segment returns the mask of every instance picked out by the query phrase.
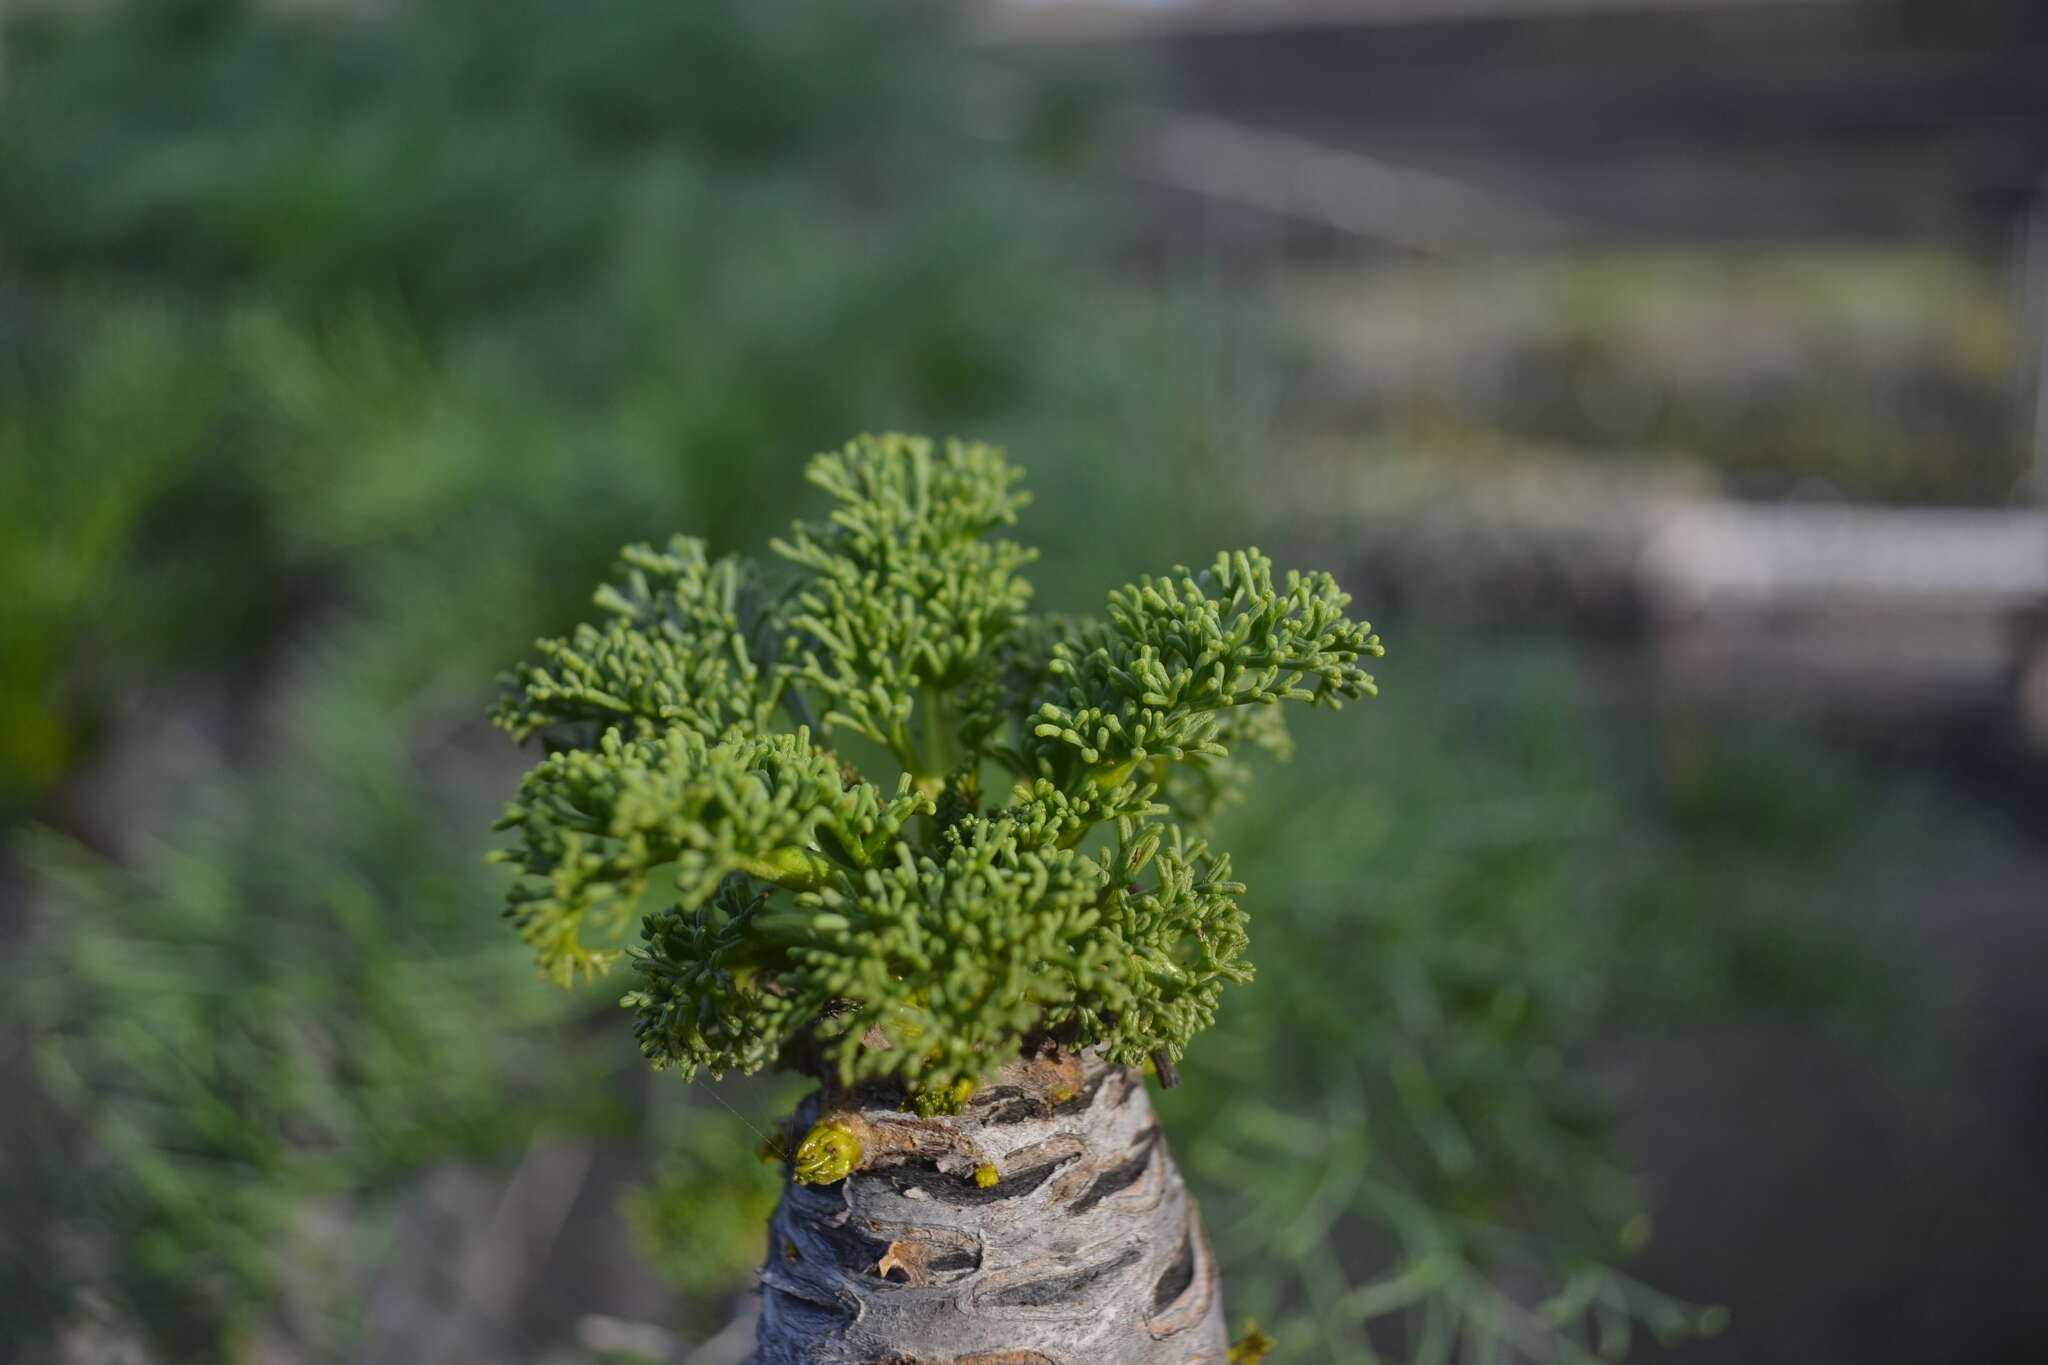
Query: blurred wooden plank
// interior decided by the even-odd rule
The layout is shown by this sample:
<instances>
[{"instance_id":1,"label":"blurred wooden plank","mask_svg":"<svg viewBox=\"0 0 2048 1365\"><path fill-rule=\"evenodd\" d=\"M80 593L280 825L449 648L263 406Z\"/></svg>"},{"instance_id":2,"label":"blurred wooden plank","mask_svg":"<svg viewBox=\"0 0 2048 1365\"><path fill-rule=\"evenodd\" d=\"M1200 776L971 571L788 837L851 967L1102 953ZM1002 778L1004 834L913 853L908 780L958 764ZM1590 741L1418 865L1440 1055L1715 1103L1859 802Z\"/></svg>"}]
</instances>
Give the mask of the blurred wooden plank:
<instances>
[{"instance_id":1,"label":"blurred wooden plank","mask_svg":"<svg viewBox=\"0 0 2048 1365\"><path fill-rule=\"evenodd\" d=\"M2041 624L2048 607L2048 514L2029 510L1872 509L1841 506L1752 506L1707 502L1670 509L1643 555L1643 578L1661 664L1680 682L1709 692L1755 695L1910 722L1963 711L2025 707L2031 672L2040 666Z\"/></svg>"},{"instance_id":2,"label":"blurred wooden plank","mask_svg":"<svg viewBox=\"0 0 2048 1365\"><path fill-rule=\"evenodd\" d=\"M1129 165L1136 176L1212 200L1254 209L1342 234L1438 255L1553 241L1563 235L1563 225L1554 217L1511 196L1479 189L1452 179L1284 135L1266 133L1209 117L1167 114L1147 120L1137 134Z\"/></svg>"},{"instance_id":3,"label":"blurred wooden plank","mask_svg":"<svg viewBox=\"0 0 2048 1365\"><path fill-rule=\"evenodd\" d=\"M1690 610L1739 611L1878 606L1906 615L1928 610L2006 612L2048 602L2048 513L1996 509L1898 509L1840 506L1694 504L1672 514L1645 551L1648 580L1668 605Z\"/></svg>"}]
</instances>

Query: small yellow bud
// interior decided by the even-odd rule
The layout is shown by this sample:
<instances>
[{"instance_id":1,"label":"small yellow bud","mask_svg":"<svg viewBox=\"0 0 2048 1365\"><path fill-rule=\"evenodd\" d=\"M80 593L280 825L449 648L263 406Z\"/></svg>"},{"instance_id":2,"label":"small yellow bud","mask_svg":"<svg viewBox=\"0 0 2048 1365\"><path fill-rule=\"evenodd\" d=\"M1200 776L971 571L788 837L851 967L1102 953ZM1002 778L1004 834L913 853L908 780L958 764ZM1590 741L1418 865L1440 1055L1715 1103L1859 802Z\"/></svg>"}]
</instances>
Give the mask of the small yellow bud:
<instances>
[{"instance_id":1,"label":"small yellow bud","mask_svg":"<svg viewBox=\"0 0 2048 1365\"><path fill-rule=\"evenodd\" d=\"M837 1125L820 1122L813 1127L798 1147L795 1158L795 1180L801 1184L830 1184L844 1179L856 1169L863 1153L860 1141L851 1131Z\"/></svg>"},{"instance_id":2,"label":"small yellow bud","mask_svg":"<svg viewBox=\"0 0 2048 1365\"><path fill-rule=\"evenodd\" d=\"M1235 1344L1229 1348L1226 1358L1228 1365L1259 1365L1275 1346L1274 1338L1259 1329L1255 1321L1247 1319L1245 1335Z\"/></svg>"},{"instance_id":3,"label":"small yellow bud","mask_svg":"<svg viewBox=\"0 0 2048 1365\"><path fill-rule=\"evenodd\" d=\"M974 1179L977 1186L984 1189L992 1187L999 1183L1001 1178L998 1169L992 1164L983 1164L975 1170Z\"/></svg>"},{"instance_id":4,"label":"small yellow bud","mask_svg":"<svg viewBox=\"0 0 2048 1365\"><path fill-rule=\"evenodd\" d=\"M927 1118L961 1113L976 1089L975 1083L968 1079L961 1079L948 1086L919 1091L913 1098L913 1106L916 1112Z\"/></svg>"}]
</instances>

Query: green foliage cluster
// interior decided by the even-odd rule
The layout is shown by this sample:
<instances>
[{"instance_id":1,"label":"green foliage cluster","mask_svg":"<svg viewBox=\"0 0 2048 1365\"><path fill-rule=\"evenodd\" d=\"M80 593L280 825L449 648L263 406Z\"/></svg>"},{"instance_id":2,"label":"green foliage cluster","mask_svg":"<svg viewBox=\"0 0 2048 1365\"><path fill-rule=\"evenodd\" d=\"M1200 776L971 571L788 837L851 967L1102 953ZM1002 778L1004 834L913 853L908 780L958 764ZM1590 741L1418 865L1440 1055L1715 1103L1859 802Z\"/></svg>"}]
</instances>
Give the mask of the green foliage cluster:
<instances>
[{"instance_id":1,"label":"green foliage cluster","mask_svg":"<svg viewBox=\"0 0 2048 1365\"><path fill-rule=\"evenodd\" d=\"M509 912L545 970L562 982L610 966L657 873L677 898L645 919L632 1005L643 1050L661 1068L751 1072L782 1058L816 1062L842 1083L887 1076L930 1092L973 1079L1034 1034L1049 1033L1127 1064L1176 1057L1212 1018L1223 985L1250 978L1240 883L1193 832L1214 814L1239 712L1294 701L1334 708L1374 691L1359 662L1382 648L1327 574L1275 576L1255 549L1112 592L1105 621L1031 620L1026 548L995 536L1023 507L1018 471L987 445L867 436L812 461L808 478L834 500L830 516L773 543L796 574L779 592L749 591L750 572L688 539L626 551L621 582L598 592L609 621L539 645L542 663L515 669L495 719L517 738L539 732L560 746L527 775L500 826L516 833ZM896 771L871 775L825 741L863 743ZM1207 774L1202 785L1168 782L1182 765ZM1243 732L1274 743L1270 721Z\"/></svg>"},{"instance_id":2,"label":"green foliage cluster","mask_svg":"<svg viewBox=\"0 0 2048 1365\"><path fill-rule=\"evenodd\" d=\"M614 1107L588 1080L605 1062L559 1028L576 1001L536 1000L506 988L521 972L515 945L480 943L463 908L490 873L452 861L479 785L423 775L361 689L314 688L281 769L235 782L197 752L179 752L177 788L135 808L154 836L118 864L48 830L21 845L48 915L0 960L9 1024L23 1043L0 1069L0 1087L11 1096L0 1182L0 1356L34 1359L38 1328L96 1304L115 1334L142 1333L164 1360L234 1359L260 1333L315 1344L335 1358L364 1343L363 1287L425 1249L407 1202L418 1173L446 1161L492 1162L542 1126L587 1127Z\"/></svg>"}]
</instances>

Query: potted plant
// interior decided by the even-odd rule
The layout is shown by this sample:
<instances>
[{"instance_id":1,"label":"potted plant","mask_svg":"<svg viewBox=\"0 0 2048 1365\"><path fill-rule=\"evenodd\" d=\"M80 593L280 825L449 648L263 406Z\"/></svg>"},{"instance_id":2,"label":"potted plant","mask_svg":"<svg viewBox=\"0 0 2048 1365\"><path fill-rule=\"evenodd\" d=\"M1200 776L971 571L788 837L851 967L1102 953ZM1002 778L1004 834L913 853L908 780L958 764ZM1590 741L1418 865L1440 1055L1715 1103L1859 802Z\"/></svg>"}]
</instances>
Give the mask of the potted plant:
<instances>
[{"instance_id":1,"label":"potted plant","mask_svg":"<svg viewBox=\"0 0 2048 1365\"><path fill-rule=\"evenodd\" d=\"M625 550L619 576L596 593L604 619L537 646L538 658L510 672L496 723L549 746L502 819L516 876L506 911L548 975L565 984L628 960L636 981L624 998L646 1057L687 1077L787 1066L818 1080L767 1153L789 1173L761 1273L760 1362L1204 1363L1256 1357L1258 1341L1228 1347L1212 1254L1146 1098L1146 1073L1171 1086L1182 1050L1214 1017L1224 986L1250 978L1242 889L1202 831L1240 784L1245 748L1285 749L1283 701L1336 706L1374 691L1359 662L1382 647L1327 573L1284 577L1255 549L1114 591L1101 621L1031 615L1027 549L999 536L1026 503L1018 470L989 446L892 435L862 438L812 461L808 477L834 504L772 547L792 571L779 581L686 537Z\"/></svg>"}]
</instances>

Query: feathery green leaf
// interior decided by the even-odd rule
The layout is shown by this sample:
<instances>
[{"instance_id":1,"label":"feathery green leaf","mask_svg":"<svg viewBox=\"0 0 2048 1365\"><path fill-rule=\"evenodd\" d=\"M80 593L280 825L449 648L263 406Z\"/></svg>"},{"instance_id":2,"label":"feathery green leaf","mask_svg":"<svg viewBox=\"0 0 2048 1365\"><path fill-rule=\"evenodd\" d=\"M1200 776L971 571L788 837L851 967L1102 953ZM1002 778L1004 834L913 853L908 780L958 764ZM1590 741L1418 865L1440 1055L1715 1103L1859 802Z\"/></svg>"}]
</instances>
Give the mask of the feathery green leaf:
<instances>
[{"instance_id":1,"label":"feathery green leaf","mask_svg":"<svg viewBox=\"0 0 2048 1365\"><path fill-rule=\"evenodd\" d=\"M529 773L501 826L518 832L509 913L557 980L604 969L657 874L674 886L675 903L644 918L628 1004L646 1057L688 1075L803 1064L848 1082L887 1077L929 1094L972 1079L1045 1034L1129 1064L1181 1052L1213 1020L1224 985L1249 979L1247 918L1227 859L1190 835L1242 787L1244 746L1286 753L1282 701L1336 706L1374 691L1358 661L1382 650L1328 574L1275 576L1256 549L1115 591L1099 624L1028 617L1027 549L997 537L1025 504L1016 468L989 446L892 435L860 438L813 461L808 477L835 501L825 521L801 522L774 548L796 577L771 596L737 560L710 561L697 540L627 550L621 580L597 595L610 620L539 646L542 662L515 670L497 720L518 738L544 731L561 748ZM773 729L777 709L878 746L897 770L872 780L814 741L809 728ZM987 766L1008 770L1011 786L997 807L982 804Z\"/></svg>"}]
</instances>

